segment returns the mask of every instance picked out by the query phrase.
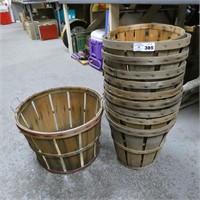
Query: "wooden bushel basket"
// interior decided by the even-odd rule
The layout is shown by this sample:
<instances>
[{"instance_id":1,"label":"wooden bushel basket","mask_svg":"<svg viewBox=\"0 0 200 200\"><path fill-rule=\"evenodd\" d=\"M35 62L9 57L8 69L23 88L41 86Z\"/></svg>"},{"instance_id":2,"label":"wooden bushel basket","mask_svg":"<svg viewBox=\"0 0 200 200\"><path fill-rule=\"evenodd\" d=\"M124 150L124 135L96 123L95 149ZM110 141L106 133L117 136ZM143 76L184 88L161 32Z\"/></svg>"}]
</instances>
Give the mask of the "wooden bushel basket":
<instances>
[{"instance_id":1,"label":"wooden bushel basket","mask_svg":"<svg viewBox=\"0 0 200 200\"><path fill-rule=\"evenodd\" d=\"M102 100L99 94L92 90L87 88L75 87L63 87L61 88L50 89L33 95L20 104L16 110L15 117L17 126L27 139L30 146L35 153L40 164L49 171L57 173L70 173L81 169L89 165L96 157L99 151L99 142L101 117L103 111L102 104Z\"/></svg>"},{"instance_id":2,"label":"wooden bushel basket","mask_svg":"<svg viewBox=\"0 0 200 200\"><path fill-rule=\"evenodd\" d=\"M182 87L186 64L186 60L189 50L188 46L190 42L190 34L185 33L184 29L170 25L150 23L152 24L143 24L120 27L110 33L110 36L103 39L103 46L102 55L104 59L103 69L104 71L104 93L106 105L106 115L110 125L113 139L118 158L124 165L137 169L142 169L149 166L154 162L160 151L166 139L167 133L174 125L179 109L182 96ZM138 43L154 43L155 47L154 51L138 51L134 50L134 45Z\"/></svg>"}]
</instances>

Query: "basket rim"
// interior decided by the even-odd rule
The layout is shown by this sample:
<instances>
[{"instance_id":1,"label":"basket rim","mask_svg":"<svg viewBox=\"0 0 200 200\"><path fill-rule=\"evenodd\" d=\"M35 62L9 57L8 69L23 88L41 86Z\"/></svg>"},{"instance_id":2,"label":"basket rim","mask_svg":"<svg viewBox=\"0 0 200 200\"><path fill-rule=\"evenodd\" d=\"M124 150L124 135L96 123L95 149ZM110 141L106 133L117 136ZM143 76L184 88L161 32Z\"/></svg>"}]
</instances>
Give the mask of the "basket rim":
<instances>
[{"instance_id":1,"label":"basket rim","mask_svg":"<svg viewBox=\"0 0 200 200\"><path fill-rule=\"evenodd\" d=\"M185 47L189 45L191 38L191 34L187 33L186 33L180 37L175 39L171 39L160 41L152 41L149 43L155 43L155 51L168 50L177 49ZM103 39L103 46L106 48L121 50L129 50L133 51L133 47L134 43L145 43L147 42L127 41L114 40L107 36L104 36Z\"/></svg>"},{"instance_id":2,"label":"basket rim","mask_svg":"<svg viewBox=\"0 0 200 200\"><path fill-rule=\"evenodd\" d=\"M114 127L115 128L119 131L126 134L126 135L130 135L140 137L153 137L161 135L166 133L174 126L176 119L172 119L169 124L166 125L166 126L155 129L139 129L126 126L118 123L113 120L109 115L109 113L106 113L105 115L109 122L110 126Z\"/></svg>"},{"instance_id":3,"label":"basket rim","mask_svg":"<svg viewBox=\"0 0 200 200\"><path fill-rule=\"evenodd\" d=\"M139 24L141 23L130 25L120 26L112 31L110 32L109 36L111 37L115 35L116 34L132 30L139 30L143 29L152 28L155 26L156 26L156 28L166 31L178 33L180 34L179 36L174 39L177 39L183 35L185 34L185 29L182 28L174 25L161 23L157 23L151 22L153 23L143 23ZM174 29L176 31L170 31L170 29Z\"/></svg>"},{"instance_id":4,"label":"basket rim","mask_svg":"<svg viewBox=\"0 0 200 200\"><path fill-rule=\"evenodd\" d=\"M122 69L117 69L113 68L109 65L105 63L103 63L103 68L106 73L110 74L110 76L115 76L115 78L123 79L128 78L130 80L142 80L144 79L150 81L153 79L154 80L160 80L165 79L166 75L163 78L163 73L167 74L168 73L174 73L170 76L168 76L168 78L172 78L181 74L185 72L184 71L186 66L186 62L184 59L178 69L170 69L159 71L152 71L148 71L148 73L144 71L126 71ZM160 76L155 77L155 74L158 74ZM147 76L145 77L146 78L141 77L145 75ZM177 70L179 72L176 74ZM148 74L150 76L148 77L147 77ZM129 75L129 77L126 76ZM129 78L131 77L132 79ZM125 78L124 77L125 75Z\"/></svg>"},{"instance_id":5,"label":"basket rim","mask_svg":"<svg viewBox=\"0 0 200 200\"><path fill-rule=\"evenodd\" d=\"M15 110L14 115L15 113L15 121L17 126L22 132L25 135L36 137L52 138L65 138L72 137L72 136L80 134L80 131L83 132L90 129L94 126L101 120L101 116L103 112L103 105L102 98L99 93L98 93L94 90L86 87L70 86L66 86L68 87L61 87L53 88L41 91L34 94L28 97L23 101L19 104L19 105ZM25 103L38 96L43 95L49 92L54 92L57 90L68 90L83 90L91 92L93 94L99 99L100 103L100 107L96 115L90 120L84 124L81 125L70 129L59 131L50 131L46 132L33 130L25 127L19 122L19 112L23 107ZM93 126L90 125L92 124Z\"/></svg>"}]
</instances>

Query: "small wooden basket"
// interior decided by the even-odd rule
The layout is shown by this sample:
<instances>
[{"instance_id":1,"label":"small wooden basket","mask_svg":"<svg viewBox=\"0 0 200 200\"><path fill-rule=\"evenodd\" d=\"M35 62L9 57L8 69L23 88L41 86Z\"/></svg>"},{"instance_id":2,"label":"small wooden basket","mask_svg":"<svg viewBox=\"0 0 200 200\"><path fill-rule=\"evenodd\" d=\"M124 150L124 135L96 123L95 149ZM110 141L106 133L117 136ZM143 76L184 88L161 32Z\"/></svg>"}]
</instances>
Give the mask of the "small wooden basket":
<instances>
[{"instance_id":1,"label":"small wooden basket","mask_svg":"<svg viewBox=\"0 0 200 200\"><path fill-rule=\"evenodd\" d=\"M38 160L43 167L52 172L61 173L70 173L81 169L89 165L96 157L99 151L99 145L100 127L102 112L103 112L101 96L93 90L87 88L73 87L62 87L48 90L35 94L27 99L17 107L15 117L17 126L27 139L30 146L36 154Z\"/></svg>"}]
</instances>

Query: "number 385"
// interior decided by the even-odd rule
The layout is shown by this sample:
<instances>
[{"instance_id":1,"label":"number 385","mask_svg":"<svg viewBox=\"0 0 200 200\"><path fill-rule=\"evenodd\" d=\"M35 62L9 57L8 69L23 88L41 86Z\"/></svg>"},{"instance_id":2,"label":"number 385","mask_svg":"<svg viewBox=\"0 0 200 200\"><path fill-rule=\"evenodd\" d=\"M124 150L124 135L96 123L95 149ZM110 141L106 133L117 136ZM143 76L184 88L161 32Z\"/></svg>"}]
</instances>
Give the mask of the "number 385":
<instances>
[{"instance_id":1,"label":"number 385","mask_svg":"<svg viewBox=\"0 0 200 200\"><path fill-rule=\"evenodd\" d=\"M145 46L145 50L153 50L153 46Z\"/></svg>"}]
</instances>

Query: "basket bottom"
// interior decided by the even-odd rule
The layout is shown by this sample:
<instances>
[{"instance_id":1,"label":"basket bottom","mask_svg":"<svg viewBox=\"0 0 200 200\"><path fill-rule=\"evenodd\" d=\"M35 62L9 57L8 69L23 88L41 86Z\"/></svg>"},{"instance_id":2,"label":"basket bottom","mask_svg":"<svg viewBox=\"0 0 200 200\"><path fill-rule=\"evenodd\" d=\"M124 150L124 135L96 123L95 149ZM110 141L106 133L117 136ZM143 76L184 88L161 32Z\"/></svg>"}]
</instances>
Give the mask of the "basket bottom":
<instances>
[{"instance_id":1,"label":"basket bottom","mask_svg":"<svg viewBox=\"0 0 200 200\"><path fill-rule=\"evenodd\" d=\"M124 166L130 169L136 170L139 171L146 169L150 167L155 163L156 159L150 164L146 166L142 167L134 167L127 164L123 162L118 159L118 162Z\"/></svg>"},{"instance_id":2,"label":"basket bottom","mask_svg":"<svg viewBox=\"0 0 200 200\"><path fill-rule=\"evenodd\" d=\"M42 163L37 157L37 159L41 166L47 170L48 171L53 173L62 174L70 174L81 170L87 167L88 166L95 160L99 153L100 147L100 145L97 145L96 150L96 156L95 156L86 164L82 167L71 170L65 171L60 171L48 168L47 167L47 166Z\"/></svg>"},{"instance_id":3,"label":"basket bottom","mask_svg":"<svg viewBox=\"0 0 200 200\"><path fill-rule=\"evenodd\" d=\"M120 159L117 155L118 162L124 166L130 169L136 170L139 171L146 169L150 167L155 163L160 152L161 151L157 152L157 154L153 161L147 165L145 166L138 167L132 166L120 160Z\"/></svg>"}]
</instances>

